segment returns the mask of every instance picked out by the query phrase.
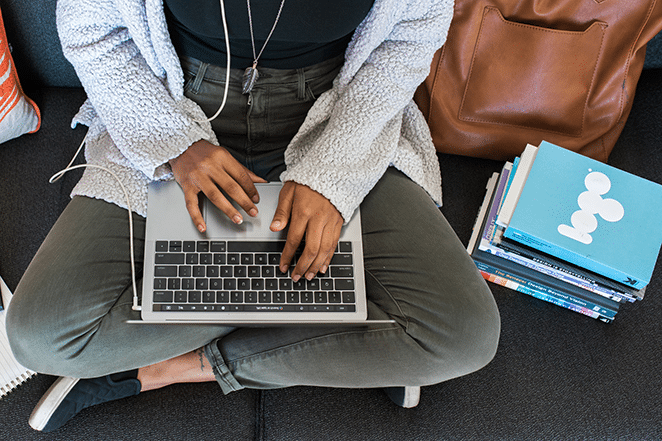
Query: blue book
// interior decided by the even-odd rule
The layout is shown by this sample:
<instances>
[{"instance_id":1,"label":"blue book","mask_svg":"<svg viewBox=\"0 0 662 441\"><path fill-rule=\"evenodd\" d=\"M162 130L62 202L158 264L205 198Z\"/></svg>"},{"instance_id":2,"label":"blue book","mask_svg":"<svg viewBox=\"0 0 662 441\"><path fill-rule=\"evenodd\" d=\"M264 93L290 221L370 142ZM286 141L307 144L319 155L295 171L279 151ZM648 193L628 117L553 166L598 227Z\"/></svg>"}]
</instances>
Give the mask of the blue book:
<instances>
[{"instance_id":1,"label":"blue book","mask_svg":"<svg viewBox=\"0 0 662 441\"><path fill-rule=\"evenodd\" d=\"M544 141L540 147L510 222L504 233L505 237L637 289L644 288L650 281L662 243L662 185L650 181Z\"/></svg>"}]
</instances>

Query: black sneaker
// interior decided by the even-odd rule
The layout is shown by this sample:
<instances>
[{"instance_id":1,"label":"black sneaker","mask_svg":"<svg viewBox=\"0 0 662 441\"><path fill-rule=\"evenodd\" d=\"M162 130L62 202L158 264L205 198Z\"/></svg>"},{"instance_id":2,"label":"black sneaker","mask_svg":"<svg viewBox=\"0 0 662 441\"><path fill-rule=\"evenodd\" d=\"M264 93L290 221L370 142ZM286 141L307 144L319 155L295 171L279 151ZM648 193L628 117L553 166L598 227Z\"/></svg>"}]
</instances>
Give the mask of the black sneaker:
<instances>
[{"instance_id":1,"label":"black sneaker","mask_svg":"<svg viewBox=\"0 0 662 441\"><path fill-rule=\"evenodd\" d=\"M38 402L29 419L30 426L37 431L49 432L58 429L82 410L93 405L136 395L140 392L141 384L134 376L127 379L115 380L109 376L90 379L80 379L68 377L59 377Z\"/></svg>"},{"instance_id":2,"label":"black sneaker","mask_svg":"<svg viewBox=\"0 0 662 441\"><path fill-rule=\"evenodd\" d=\"M414 408L419 404L420 396L420 387L416 386L409 386L407 387L387 387L383 389L387 395L394 403L403 408Z\"/></svg>"}]
</instances>

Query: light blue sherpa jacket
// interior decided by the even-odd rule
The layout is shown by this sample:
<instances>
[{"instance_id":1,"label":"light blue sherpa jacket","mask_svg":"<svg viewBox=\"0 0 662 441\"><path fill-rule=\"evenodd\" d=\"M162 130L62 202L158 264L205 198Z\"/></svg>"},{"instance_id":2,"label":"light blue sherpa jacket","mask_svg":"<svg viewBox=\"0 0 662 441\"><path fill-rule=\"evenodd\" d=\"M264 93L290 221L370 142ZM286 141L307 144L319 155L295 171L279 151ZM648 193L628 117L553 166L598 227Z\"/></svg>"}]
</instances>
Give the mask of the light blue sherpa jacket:
<instances>
[{"instance_id":1,"label":"light blue sherpa jacket","mask_svg":"<svg viewBox=\"0 0 662 441\"><path fill-rule=\"evenodd\" d=\"M428 73L433 53L444 43L453 12L453 0L376 0L371 11L357 30L346 52L346 61L332 88L318 98L285 154L287 168L280 178L304 184L324 195L336 206L346 221L391 164L424 188L436 203L441 204L441 180L438 162L426 122L412 100L413 93ZM172 174L167 163L201 138L219 144L209 123L198 123L206 117L197 105L184 96L182 70L168 34L162 0L58 0L57 25L65 56L73 65L89 97L72 123L89 125L86 162L108 168L118 175L128 190L133 210L145 216L147 185L151 180L170 178ZM88 168L72 193L101 199L126 207L125 199L117 182L104 171Z\"/></svg>"}]
</instances>

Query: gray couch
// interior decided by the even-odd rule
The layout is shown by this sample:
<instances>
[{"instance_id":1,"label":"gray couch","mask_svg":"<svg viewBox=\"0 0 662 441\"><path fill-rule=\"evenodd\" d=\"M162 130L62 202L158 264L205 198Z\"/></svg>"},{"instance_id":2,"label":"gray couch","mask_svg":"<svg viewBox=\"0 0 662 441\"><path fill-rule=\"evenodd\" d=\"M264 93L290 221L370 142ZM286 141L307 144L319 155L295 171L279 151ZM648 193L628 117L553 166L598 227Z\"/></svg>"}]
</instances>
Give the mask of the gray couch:
<instances>
[{"instance_id":1,"label":"gray couch","mask_svg":"<svg viewBox=\"0 0 662 441\"><path fill-rule=\"evenodd\" d=\"M662 325L662 269L659 264L643 302L623 306L614 323L608 325L506 289L491 284L502 318L502 334L498 352L492 363L477 373L423 389L419 407L405 410L392 404L381 390L298 387L278 390L243 390L224 397L215 384L178 385L85 410L65 427L49 435L33 432L26 421L34 405L55 378L39 374L0 401L1 438L11 440L51 439L56 440L152 440L350 440L619 439L662 439ZM0 144L0 274L13 290L34 253L65 205L79 172L72 172L54 185L47 178L67 164L84 135L84 128L69 129L69 121L86 97L70 65L62 58L54 22L55 0L0 0L0 4L22 84L41 109L44 121L38 133ZM613 165L662 184L662 45L657 37L651 46L631 116L610 160ZM502 167L500 162L440 154L445 199L442 211L466 244L488 177Z\"/></svg>"}]
</instances>

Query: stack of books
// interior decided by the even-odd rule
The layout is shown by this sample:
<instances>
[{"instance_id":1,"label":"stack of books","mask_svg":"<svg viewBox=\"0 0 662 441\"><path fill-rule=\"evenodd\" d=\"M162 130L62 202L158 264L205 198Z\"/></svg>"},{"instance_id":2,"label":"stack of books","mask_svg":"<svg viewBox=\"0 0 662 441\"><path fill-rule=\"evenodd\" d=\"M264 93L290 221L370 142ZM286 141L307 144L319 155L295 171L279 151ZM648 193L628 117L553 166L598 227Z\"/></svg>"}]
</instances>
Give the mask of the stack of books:
<instances>
[{"instance_id":1,"label":"stack of books","mask_svg":"<svg viewBox=\"0 0 662 441\"><path fill-rule=\"evenodd\" d=\"M538 147L530 145L512 162L507 162L500 173L495 173L488 182L486 195L477 217L468 250L484 278L490 281L608 323L614 320L621 304L642 299L655 267L662 242L662 185L644 179L544 141Z\"/></svg>"}]
</instances>

